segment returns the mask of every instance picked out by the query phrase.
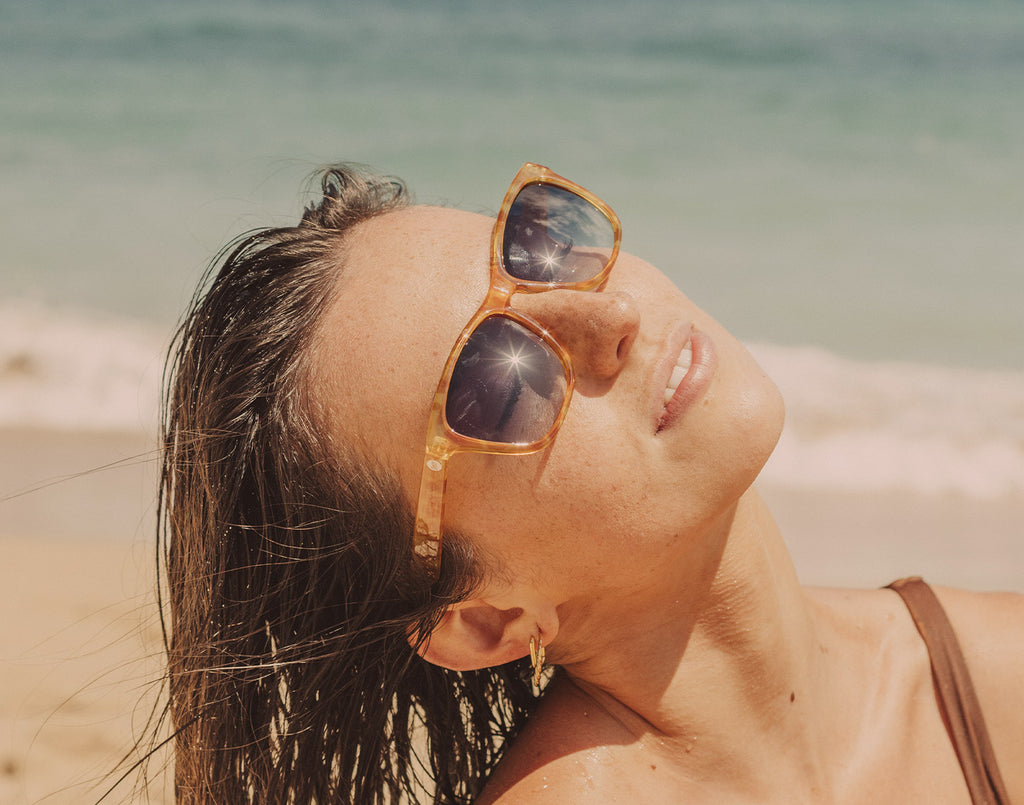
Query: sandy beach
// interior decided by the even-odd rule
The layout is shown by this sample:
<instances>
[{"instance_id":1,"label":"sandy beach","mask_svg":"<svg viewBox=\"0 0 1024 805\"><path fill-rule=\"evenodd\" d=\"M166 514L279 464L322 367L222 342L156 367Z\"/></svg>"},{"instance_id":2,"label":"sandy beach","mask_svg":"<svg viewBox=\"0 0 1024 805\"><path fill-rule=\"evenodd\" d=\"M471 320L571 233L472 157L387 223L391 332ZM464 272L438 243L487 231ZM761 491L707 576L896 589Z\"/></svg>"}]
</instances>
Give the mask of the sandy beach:
<instances>
[{"instance_id":1,"label":"sandy beach","mask_svg":"<svg viewBox=\"0 0 1024 805\"><path fill-rule=\"evenodd\" d=\"M142 434L64 434L52 431L0 430L0 539L6 560L0 565L0 673L4 682L0 703L0 804L95 802L111 783L109 776L143 728L159 681L161 640L154 601L153 520L155 473L151 442ZM1024 496L983 501L941 496L820 492L768 487L762 489L787 536L800 577L805 583L872 587L907 574L920 574L937 583L984 589L1024 589ZM149 792L149 802L171 801L157 782ZM130 801L132 789L123 786L108 801ZM150 772L157 775L165 758L155 760Z\"/></svg>"},{"instance_id":2,"label":"sandy beach","mask_svg":"<svg viewBox=\"0 0 1024 805\"><path fill-rule=\"evenodd\" d=\"M5 3L0 35L6 81L0 82L0 229L0 656L0 805L93 803L101 798L139 735L161 677L162 638L155 602L155 423L166 344L209 260L233 238L256 227L297 224L317 185L305 182L318 165L350 159L404 179L419 201L494 215L511 178L524 161L540 162L598 194L622 218L623 251L643 257L747 344L787 399L787 430L760 487L790 546L799 578L806 584L875 588L906 574L976 590L1024 590L1024 337L1020 210L1024 209L1024 2L940 2L615 2L523 4L492 0L463 3L143 3L109 0L101 3ZM122 785L103 802L172 801L158 782L144 798Z\"/></svg>"},{"instance_id":3,"label":"sandy beach","mask_svg":"<svg viewBox=\"0 0 1024 805\"><path fill-rule=\"evenodd\" d=\"M0 803L95 803L117 778L110 775L132 747L136 735L144 734L145 720L159 691L161 636L156 614L153 539L154 468L150 441L144 435L62 433L50 431L0 430L0 542L5 560L0 566L0 672L4 692L0 700ZM158 783L153 785L147 801L158 803L171 801ZM108 801L131 801L131 788L120 787ZM157 758L151 769L156 773L163 758Z\"/></svg>"}]
</instances>

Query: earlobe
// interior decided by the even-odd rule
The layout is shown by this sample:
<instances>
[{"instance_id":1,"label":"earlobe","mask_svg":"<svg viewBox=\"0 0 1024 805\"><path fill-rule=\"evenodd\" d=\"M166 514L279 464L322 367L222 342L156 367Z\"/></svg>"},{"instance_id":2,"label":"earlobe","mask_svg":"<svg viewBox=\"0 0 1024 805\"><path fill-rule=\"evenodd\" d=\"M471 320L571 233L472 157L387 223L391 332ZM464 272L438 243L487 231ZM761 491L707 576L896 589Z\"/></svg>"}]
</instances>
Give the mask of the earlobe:
<instances>
[{"instance_id":1,"label":"earlobe","mask_svg":"<svg viewBox=\"0 0 1024 805\"><path fill-rule=\"evenodd\" d=\"M536 614L518 607L503 609L481 600L477 599L458 604L449 609L429 637L418 649L420 656L428 662L453 670L472 670L504 664L529 654L529 639L543 630L546 644L553 640L557 625L551 625L546 631L538 622Z\"/></svg>"}]
</instances>

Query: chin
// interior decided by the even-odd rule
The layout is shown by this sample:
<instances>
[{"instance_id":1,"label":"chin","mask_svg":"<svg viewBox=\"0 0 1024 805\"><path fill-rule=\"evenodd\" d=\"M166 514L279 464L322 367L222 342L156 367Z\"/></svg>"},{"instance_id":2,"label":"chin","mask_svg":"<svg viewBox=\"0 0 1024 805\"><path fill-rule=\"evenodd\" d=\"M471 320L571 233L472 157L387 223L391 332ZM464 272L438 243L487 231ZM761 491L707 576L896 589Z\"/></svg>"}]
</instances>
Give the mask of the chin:
<instances>
[{"instance_id":1,"label":"chin","mask_svg":"<svg viewBox=\"0 0 1024 805\"><path fill-rule=\"evenodd\" d=\"M760 436L759 443L754 446L761 459L757 462L757 473L758 475L777 445L782 432L785 420L785 404L782 396L776 385L765 375L767 387L760 404L763 410L763 426L760 430Z\"/></svg>"},{"instance_id":2,"label":"chin","mask_svg":"<svg viewBox=\"0 0 1024 805\"><path fill-rule=\"evenodd\" d=\"M758 367L763 379L757 397L756 405L760 413L756 433L753 438L752 452L757 456L755 477L761 471L777 445L782 432L785 420L785 404L781 393L772 379Z\"/></svg>"},{"instance_id":3,"label":"chin","mask_svg":"<svg viewBox=\"0 0 1024 805\"><path fill-rule=\"evenodd\" d=\"M730 407L732 415L729 428L733 436L732 443L736 447L729 459L729 475L734 481L733 491L736 499L749 489L761 472L775 448L781 435L785 419L785 405L782 395L773 380L750 359L756 370L751 372L750 381L743 384L742 389L734 398Z\"/></svg>"}]
</instances>

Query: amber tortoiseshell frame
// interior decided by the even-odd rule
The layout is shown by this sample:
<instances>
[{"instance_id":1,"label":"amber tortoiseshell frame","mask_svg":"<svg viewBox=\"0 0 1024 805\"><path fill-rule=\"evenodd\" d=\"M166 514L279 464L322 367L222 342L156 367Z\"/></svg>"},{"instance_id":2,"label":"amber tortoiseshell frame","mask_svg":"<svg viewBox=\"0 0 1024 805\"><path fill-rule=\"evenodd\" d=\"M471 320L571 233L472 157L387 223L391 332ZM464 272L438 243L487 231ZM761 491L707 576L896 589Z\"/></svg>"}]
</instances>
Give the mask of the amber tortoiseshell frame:
<instances>
[{"instance_id":1,"label":"amber tortoiseshell frame","mask_svg":"<svg viewBox=\"0 0 1024 805\"><path fill-rule=\"evenodd\" d=\"M557 289L586 291L596 289L604 283L618 255L621 239L621 226L618 217L610 207L590 192L541 165L526 162L516 175L505 196L492 231L490 255L490 288L481 306L460 334L448 357L431 407L414 531L414 551L435 578L439 570L442 539L442 518L448 459L457 452L476 452L500 454L531 454L544 449L553 439L564 419L572 396L574 377L568 353L537 321L509 307L513 293L536 293ZM553 425L541 439L525 444L515 444L487 441L461 435L450 428L444 416L449 385L458 357L469 338L482 321L497 314L518 322L542 339L560 359L566 375L567 386L562 407ZM502 252L505 226L510 209L522 189L533 184L549 185L569 191L597 209L611 224L614 238L610 257L601 272L592 278L576 283L562 283L523 281L510 276L503 267Z\"/></svg>"}]
</instances>

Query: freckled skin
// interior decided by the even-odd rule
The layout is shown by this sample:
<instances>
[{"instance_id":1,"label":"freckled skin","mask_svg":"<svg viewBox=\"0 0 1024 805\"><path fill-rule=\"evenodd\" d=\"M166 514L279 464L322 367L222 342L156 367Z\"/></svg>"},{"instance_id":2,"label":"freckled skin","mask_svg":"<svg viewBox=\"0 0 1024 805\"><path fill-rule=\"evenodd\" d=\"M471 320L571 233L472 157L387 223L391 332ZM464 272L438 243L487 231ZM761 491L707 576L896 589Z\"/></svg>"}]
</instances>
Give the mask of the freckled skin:
<instances>
[{"instance_id":1,"label":"freckled skin","mask_svg":"<svg viewBox=\"0 0 1024 805\"><path fill-rule=\"evenodd\" d=\"M561 290L513 297L513 306L541 321L570 352L578 387L562 429L548 449L531 456L457 455L451 460L444 524L465 534L500 565L502 574L445 615L427 646L427 660L457 669L495 665L528 655L529 639L542 633L549 663L562 666L539 707L491 777L479 804L599 802L829 802L838 805L913 801L966 803L963 777L934 702L929 661L907 612L892 592L801 589L776 524L751 485L773 448L784 420L779 393L741 345L651 265L622 253L605 287L595 294ZM491 218L445 209L418 207L384 215L356 227L345 244L345 270L314 349L315 392L331 413L340 439L396 472L410 501L417 499L430 403L451 346L486 294ZM1012 798L1024 798L1024 709L1004 706L1018 691L1024 660L1024 604L1019 596L989 597L941 592L965 648ZM716 364L710 382L669 428L656 432L665 383L654 375L668 335L690 325L713 343Z\"/></svg>"},{"instance_id":2,"label":"freckled skin","mask_svg":"<svg viewBox=\"0 0 1024 805\"><path fill-rule=\"evenodd\" d=\"M687 532L707 522L736 500L749 485L773 447L781 427L782 405L776 389L740 344L680 292L664 275L642 260L623 253L601 292L556 291L513 297L513 306L541 321L569 351L577 379L576 393L564 424L550 449L533 456L457 455L450 464L445 524L471 535L516 568L532 574L557 569L566 556L591 561L572 570L579 575L607 576L611 566L625 572L624 562L634 563L640 573L665 550L683 550ZM398 471L410 501L417 494L429 405L451 345L486 293L491 218L446 209L412 208L366 222L351 235L338 303L328 317L318 349L324 384L337 420L355 427L371 451ZM713 338L719 365L708 392L670 429L655 436L651 408L652 371L670 327L687 321Z\"/></svg>"}]
</instances>

